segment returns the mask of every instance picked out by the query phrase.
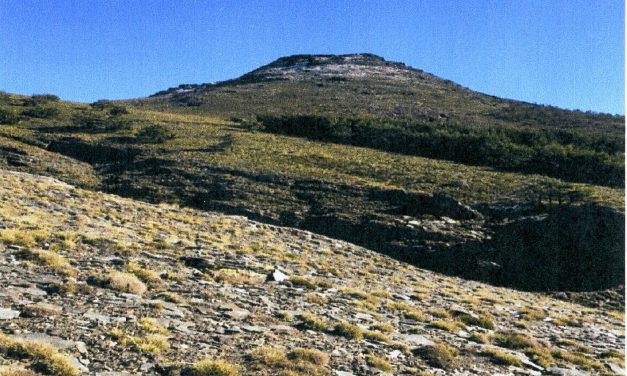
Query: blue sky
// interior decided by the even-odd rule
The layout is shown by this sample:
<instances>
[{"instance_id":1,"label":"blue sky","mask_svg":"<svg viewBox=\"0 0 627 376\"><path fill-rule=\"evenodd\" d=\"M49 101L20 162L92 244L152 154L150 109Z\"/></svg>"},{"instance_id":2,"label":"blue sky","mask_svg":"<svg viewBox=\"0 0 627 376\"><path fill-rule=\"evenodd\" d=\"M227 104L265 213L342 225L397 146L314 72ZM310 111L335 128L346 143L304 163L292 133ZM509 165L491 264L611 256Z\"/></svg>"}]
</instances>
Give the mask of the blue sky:
<instances>
[{"instance_id":1,"label":"blue sky","mask_svg":"<svg viewBox=\"0 0 627 376\"><path fill-rule=\"evenodd\" d=\"M139 97L183 83L213 82L235 77L281 56L299 53L336 53L369 52L422 69L479 91L499 96L569 108L624 114L624 2L611 0L497 0L370 1L344 0L297 1L281 0L252 1L48 0L0 0L0 90L24 94L55 93L64 99L87 102L103 98L109 99Z\"/></svg>"}]
</instances>

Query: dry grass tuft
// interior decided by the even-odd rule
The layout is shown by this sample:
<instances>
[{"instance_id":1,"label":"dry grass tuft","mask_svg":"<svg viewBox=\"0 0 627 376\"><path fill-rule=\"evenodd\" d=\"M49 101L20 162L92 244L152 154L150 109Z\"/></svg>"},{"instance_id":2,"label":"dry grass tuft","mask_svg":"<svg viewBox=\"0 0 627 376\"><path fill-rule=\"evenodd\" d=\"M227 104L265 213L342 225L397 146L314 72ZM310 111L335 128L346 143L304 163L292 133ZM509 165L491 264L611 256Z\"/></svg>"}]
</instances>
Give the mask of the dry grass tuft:
<instances>
[{"instance_id":1,"label":"dry grass tuft","mask_svg":"<svg viewBox=\"0 0 627 376\"><path fill-rule=\"evenodd\" d=\"M345 338L358 340L364 338L364 332L359 326L351 324L347 322L343 321L335 325L333 332L338 335L345 337Z\"/></svg>"},{"instance_id":2,"label":"dry grass tuft","mask_svg":"<svg viewBox=\"0 0 627 376\"><path fill-rule=\"evenodd\" d=\"M372 367L380 370L384 372L389 372L393 371L393 367L389 364L385 358L381 357L371 354L370 354L366 356L366 361L368 365Z\"/></svg>"},{"instance_id":3,"label":"dry grass tuft","mask_svg":"<svg viewBox=\"0 0 627 376\"><path fill-rule=\"evenodd\" d=\"M301 320L301 326L305 329L314 330L323 332L329 330L329 325L326 321L312 313L307 312L300 315L299 317Z\"/></svg>"},{"instance_id":4,"label":"dry grass tuft","mask_svg":"<svg viewBox=\"0 0 627 376\"><path fill-rule=\"evenodd\" d=\"M522 364L521 360L515 356L494 348L487 348L482 350L480 354L491 359L493 363L498 365L515 366L521 366Z\"/></svg>"},{"instance_id":5,"label":"dry grass tuft","mask_svg":"<svg viewBox=\"0 0 627 376\"><path fill-rule=\"evenodd\" d=\"M428 346L418 350L418 354L430 365L438 368L446 369L450 367L453 363L455 358L458 354L457 350L451 347L444 344L436 344L432 346Z\"/></svg>"},{"instance_id":6,"label":"dry grass tuft","mask_svg":"<svg viewBox=\"0 0 627 376\"><path fill-rule=\"evenodd\" d=\"M0 353L8 357L21 360L26 359L44 370L48 374L54 376L72 376L79 375L79 369L70 361L68 357L60 353L53 347L47 344L11 338L3 334L0 334Z\"/></svg>"},{"instance_id":7,"label":"dry grass tuft","mask_svg":"<svg viewBox=\"0 0 627 376\"><path fill-rule=\"evenodd\" d=\"M240 367L235 364L222 359L206 359L196 363L191 367L191 371L194 376L238 376L241 374Z\"/></svg>"},{"instance_id":8,"label":"dry grass tuft","mask_svg":"<svg viewBox=\"0 0 627 376\"><path fill-rule=\"evenodd\" d=\"M104 280L110 288L120 291L134 294L138 295L142 295L147 289L146 285L133 274L116 271L112 271L106 276L105 276Z\"/></svg>"}]
</instances>

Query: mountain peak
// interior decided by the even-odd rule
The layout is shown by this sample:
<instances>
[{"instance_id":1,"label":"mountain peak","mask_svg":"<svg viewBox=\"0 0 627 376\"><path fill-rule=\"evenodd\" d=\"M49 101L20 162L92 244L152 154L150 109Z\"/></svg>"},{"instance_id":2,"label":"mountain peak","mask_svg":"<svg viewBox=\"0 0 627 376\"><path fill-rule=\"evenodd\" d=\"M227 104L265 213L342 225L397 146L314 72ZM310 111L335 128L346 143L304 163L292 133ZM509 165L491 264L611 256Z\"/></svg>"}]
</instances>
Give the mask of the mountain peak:
<instances>
[{"instance_id":1,"label":"mountain peak","mask_svg":"<svg viewBox=\"0 0 627 376\"><path fill-rule=\"evenodd\" d=\"M322 54L314 55L310 54L285 56L274 61L242 76L237 80L246 82L255 81L284 80L296 81L328 79L335 80L364 79L371 79L382 78L396 80L423 79L435 77L419 70L409 67L402 63L390 62L377 55L369 53L355 53L338 55Z\"/></svg>"}]
</instances>

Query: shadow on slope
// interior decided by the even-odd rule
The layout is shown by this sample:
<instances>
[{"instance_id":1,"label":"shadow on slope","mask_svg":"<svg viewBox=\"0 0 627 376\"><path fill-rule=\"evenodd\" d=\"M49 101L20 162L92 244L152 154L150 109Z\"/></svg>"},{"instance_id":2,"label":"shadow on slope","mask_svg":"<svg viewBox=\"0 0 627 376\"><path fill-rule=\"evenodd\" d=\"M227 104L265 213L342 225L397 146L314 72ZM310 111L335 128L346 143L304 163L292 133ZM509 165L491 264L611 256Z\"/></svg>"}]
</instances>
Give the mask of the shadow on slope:
<instances>
[{"instance_id":1,"label":"shadow on slope","mask_svg":"<svg viewBox=\"0 0 627 376\"><path fill-rule=\"evenodd\" d=\"M258 174L231 168L204 165L140 155L139 149L109 145L91 144L75 139L64 139L50 144L49 149L93 164L103 177L102 190L151 202L174 201L196 208L246 216L257 221L300 228L357 244L424 268L452 275L520 289L543 291L590 291L616 287L624 281L624 214L609 208L591 205L543 207L529 203L524 210L500 217L498 212L482 209L484 215L444 195L429 195L410 191L344 184L335 182L289 178L284 176Z\"/></svg>"}]
</instances>

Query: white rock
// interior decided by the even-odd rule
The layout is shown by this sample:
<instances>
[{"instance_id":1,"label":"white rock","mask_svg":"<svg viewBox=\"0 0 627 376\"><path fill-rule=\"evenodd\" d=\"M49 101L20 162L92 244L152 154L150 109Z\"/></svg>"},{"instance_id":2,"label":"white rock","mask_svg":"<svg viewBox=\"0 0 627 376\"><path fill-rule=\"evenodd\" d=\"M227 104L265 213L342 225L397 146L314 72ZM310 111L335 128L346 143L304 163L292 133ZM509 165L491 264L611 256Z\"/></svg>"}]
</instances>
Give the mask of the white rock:
<instances>
[{"instance_id":1,"label":"white rock","mask_svg":"<svg viewBox=\"0 0 627 376\"><path fill-rule=\"evenodd\" d=\"M282 272L278 269L274 269L271 273L269 273L267 277L267 281L271 281L280 282L284 281L288 279L288 276Z\"/></svg>"},{"instance_id":2,"label":"white rock","mask_svg":"<svg viewBox=\"0 0 627 376\"><path fill-rule=\"evenodd\" d=\"M7 308L0 308L0 320L8 320L16 318L20 315L20 311L14 310Z\"/></svg>"}]
</instances>

